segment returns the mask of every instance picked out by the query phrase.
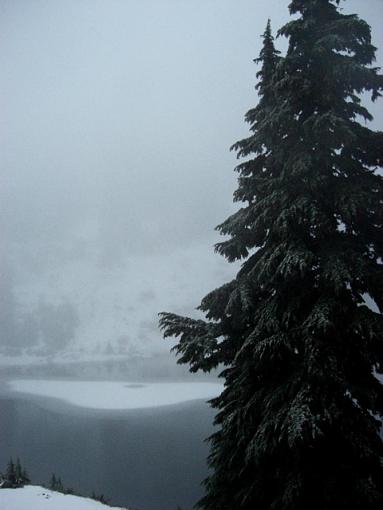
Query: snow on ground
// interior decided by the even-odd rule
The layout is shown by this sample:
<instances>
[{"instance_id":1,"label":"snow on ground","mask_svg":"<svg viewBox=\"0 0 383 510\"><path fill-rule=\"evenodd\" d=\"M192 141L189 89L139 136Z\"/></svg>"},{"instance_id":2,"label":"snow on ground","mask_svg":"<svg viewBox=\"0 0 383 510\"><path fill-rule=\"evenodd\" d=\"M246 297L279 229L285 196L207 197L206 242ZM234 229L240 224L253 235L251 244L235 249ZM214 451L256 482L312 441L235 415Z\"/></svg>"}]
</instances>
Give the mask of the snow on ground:
<instances>
[{"instance_id":1,"label":"snow on ground","mask_svg":"<svg viewBox=\"0 0 383 510\"><path fill-rule=\"evenodd\" d=\"M92 510L121 510L116 507L109 507L97 501L87 498L71 495L67 495L49 490L39 486L25 486L24 488L10 489L0 489L0 506L1 510Z\"/></svg>"},{"instance_id":2,"label":"snow on ground","mask_svg":"<svg viewBox=\"0 0 383 510\"><path fill-rule=\"evenodd\" d=\"M60 399L81 407L101 409L117 410L147 408L176 404L192 400L201 399L207 400L218 396L223 388L222 384L211 382L138 383L130 382L80 381L36 380L13 380L8 383L12 391L31 394L44 397L51 397Z\"/></svg>"}]
</instances>

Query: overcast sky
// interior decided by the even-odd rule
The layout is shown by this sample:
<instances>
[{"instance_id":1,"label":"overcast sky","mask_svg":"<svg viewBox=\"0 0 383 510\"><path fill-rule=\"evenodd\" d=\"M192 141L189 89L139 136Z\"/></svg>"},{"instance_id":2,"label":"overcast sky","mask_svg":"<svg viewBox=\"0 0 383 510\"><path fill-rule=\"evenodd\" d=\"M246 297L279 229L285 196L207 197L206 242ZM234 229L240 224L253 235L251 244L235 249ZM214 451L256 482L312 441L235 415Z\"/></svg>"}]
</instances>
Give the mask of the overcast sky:
<instances>
[{"instance_id":1,"label":"overcast sky","mask_svg":"<svg viewBox=\"0 0 383 510\"><path fill-rule=\"evenodd\" d=\"M251 59L257 57L268 16L275 30L288 20L287 0L0 0L0 162L1 166L0 213L1 237L1 277L0 302L16 324L24 317L39 317L38 329L51 315L72 322L72 328L61 333L68 336L68 347L82 345L90 348L120 341L156 349L165 347L157 328L157 312L164 310L190 314L207 292L231 278L236 269L213 253L212 245L219 239L213 229L233 211L232 194L235 188L235 155L229 152L230 145L248 133L242 115L257 102L254 89L256 68ZM345 12L357 12L372 25L374 44L383 49L383 2L379 0L349 0L344 3ZM373 107L376 128L382 129L381 103ZM278 49L286 48L285 40L276 40ZM41 343L41 331L29 344ZM382 63L382 49L377 58Z\"/></svg>"}]
</instances>

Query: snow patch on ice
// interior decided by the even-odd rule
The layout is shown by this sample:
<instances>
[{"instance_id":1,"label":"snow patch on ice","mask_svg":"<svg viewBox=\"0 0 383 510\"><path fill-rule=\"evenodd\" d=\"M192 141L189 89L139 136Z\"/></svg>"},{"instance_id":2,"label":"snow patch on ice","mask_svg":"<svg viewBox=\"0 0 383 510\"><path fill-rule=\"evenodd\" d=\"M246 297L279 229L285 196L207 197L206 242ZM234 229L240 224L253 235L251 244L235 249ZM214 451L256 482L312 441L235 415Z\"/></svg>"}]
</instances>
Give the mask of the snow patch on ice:
<instances>
[{"instance_id":1,"label":"snow patch on ice","mask_svg":"<svg viewBox=\"0 0 383 510\"><path fill-rule=\"evenodd\" d=\"M44 397L51 397L63 400L75 405L88 408L117 410L147 408L177 404L192 400L202 399L207 400L218 396L223 388L223 384L212 382L139 383L132 381L116 382L94 381L70 381L48 380L14 380L9 382L10 387L13 391L31 394Z\"/></svg>"}]
</instances>

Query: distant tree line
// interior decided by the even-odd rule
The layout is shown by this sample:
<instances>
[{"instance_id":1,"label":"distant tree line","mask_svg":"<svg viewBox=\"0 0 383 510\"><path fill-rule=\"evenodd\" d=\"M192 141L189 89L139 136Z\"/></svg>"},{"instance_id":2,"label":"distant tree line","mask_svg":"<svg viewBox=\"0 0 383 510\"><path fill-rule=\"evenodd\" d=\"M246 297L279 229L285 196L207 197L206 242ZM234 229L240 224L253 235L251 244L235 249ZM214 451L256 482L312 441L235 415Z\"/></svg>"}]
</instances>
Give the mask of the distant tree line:
<instances>
[{"instance_id":1,"label":"distant tree line","mask_svg":"<svg viewBox=\"0 0 383 510\"><path fill-rule=\"evenodd\" d=\"M69 494L78 496L83 497L83 495L73 489L69 487L65 487L62 482L61 477L58 477L53 473L50 480L48 488L53 491L59 492L63 494ZM105 497L104 494L98 494L92 491L90 498L100 502L105 505L109 505L110 500Z\"/></svg>"}]
</instances>

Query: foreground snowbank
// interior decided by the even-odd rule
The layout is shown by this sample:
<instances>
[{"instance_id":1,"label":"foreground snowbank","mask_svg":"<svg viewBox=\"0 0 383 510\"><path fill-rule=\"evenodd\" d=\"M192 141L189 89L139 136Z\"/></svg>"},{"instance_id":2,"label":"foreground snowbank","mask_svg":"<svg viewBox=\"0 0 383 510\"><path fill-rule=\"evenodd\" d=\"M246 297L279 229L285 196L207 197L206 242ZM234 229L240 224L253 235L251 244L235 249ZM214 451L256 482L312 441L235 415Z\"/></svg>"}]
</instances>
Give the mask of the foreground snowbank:
<instances>
[{"instance_id":1,"label":"foreground snowbank","mask_svg":"<svg viewBox=\"0 0 383 510\"><path fill-rule=\"evenodd\" d=\"M61 493L52 491L39 486L24 486L26 487L15 489L0 489L0 506L1 510L92 510L122 510L115 507L111 508L97 501L90 499L72 495L65 495Z\"/></svg>"},{"instance_id":2,"label":"foreground snowbank","mask_svg":"<svg viewBox=\"0 0 383 510\"><path fill-rule=\"evenodd\" d=\"M40 396L57 398L78 406L89 408L116 410L146 408L176 404L192 400L201 399L207 400L218 396L223 388L222 384L212 382L160 383L107 382L93 381L66 381L44 380L14 380L9 383L11 389L18 392L27 393Z\"/></svg>"}]
</instances>

